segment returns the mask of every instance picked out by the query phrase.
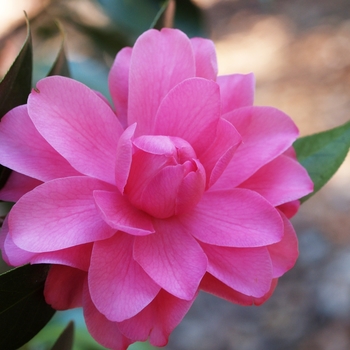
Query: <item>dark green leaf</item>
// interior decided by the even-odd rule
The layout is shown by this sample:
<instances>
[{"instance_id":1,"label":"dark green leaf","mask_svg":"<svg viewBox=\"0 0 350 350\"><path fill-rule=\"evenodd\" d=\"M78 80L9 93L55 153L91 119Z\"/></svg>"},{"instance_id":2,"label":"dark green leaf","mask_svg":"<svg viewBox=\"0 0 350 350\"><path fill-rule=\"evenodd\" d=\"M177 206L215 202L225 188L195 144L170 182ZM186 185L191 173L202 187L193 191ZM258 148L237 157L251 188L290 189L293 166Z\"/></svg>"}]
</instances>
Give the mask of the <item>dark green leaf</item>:
<instances>
[{"instance_id":1,"label":"dark green leaf","mask_svg":"<svg viewBox=\"0 0 350 350\"><path fill-rule=\"evenodd\" d=\"M13 350L18 348L27 342L43 328L51 318L55 312L45 301L43 293L45 281L49 270L49 265L27 265L8 271L0 276L0 328L1 332L0 341L0 349Z\"/></svg>"},{"instance_id":2,"label":"dark green leaf","mask_svg":"<svg viewBox=\"0 0 350 350\"><path fill-rule=\"evenodd\" d=\"M330 130L298 139L293 145L296 151L299 162L305 167L314 183L314 191L307 196L302 198L302 203L313 195L333 176L344 160L350 148L350 121L343 125Z\"/></svg>"},{"instance_id":3,"label":"dark green leaf","mask_svg":"<svg viewBox=\"0 0 350 350\"><path fill-rule=\"evenodd\" d=\"M32 69L33 65L32 60L32 49L30 28L28 20L26 16L27 24L27 37L17 57L3 79L0 83L0 118L5 115L8 111L17 106L26 103L29 94L31 90L32 74Z\"/></svg>"},{"instance_id":4,"label":"dark green leaf","mask_svg":"<svg viewBox=\"0 0 350 350\"><path fill-rule=\"evenodd\" d=\"M56 75L67 76L65 77L70 77L70 72L67 59L65 53L64 47L65 39L65 35L63 30L59 22L57 22L57 25L60 31L62 39L61 46L59 52L53 65L48 74L48 76Z\"/></svg>"},{"instance_id":5,"label":"dark green leaf","mask_svg":"<svg viewBox=\"0 0 350 350\"><path fill-rule=\"evenodd\" d=\"M175 0L166 0L159 11L158 12L151 25L150 28L154 28L159 30L162 28L169 27L167 28L172 28L174 23L175 10L175 6L176 6Z\"/></svg>"},{"instance_id":6,"label":"dark green leaf","mask_svg":"<svg viewBox=\"0 0 350 350\"><path fill-rule=\"evenodd\" d=\"M72 321L71 320L65 329L57 340L53 346L51 350L72 350L73 346L74 334L74 322Z\"/></svg>"}]
</instances>

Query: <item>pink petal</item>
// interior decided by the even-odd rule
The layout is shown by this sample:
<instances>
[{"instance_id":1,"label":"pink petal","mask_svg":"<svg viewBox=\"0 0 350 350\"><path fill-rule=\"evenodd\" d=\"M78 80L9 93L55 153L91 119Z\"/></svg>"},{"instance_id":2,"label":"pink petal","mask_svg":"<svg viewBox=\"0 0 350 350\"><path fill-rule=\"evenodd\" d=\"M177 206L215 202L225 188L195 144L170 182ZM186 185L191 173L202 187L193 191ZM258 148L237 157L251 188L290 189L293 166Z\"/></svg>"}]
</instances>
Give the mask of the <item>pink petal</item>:
<instances>
[{"instance_id":1,"label":"pink petal","mask_svg":"<svg viewBox=\"0 0 350 350\"><path fill-rule=\"evenodd\" d=\"M277 285L277 279L272 280L270 289L263 297L259 298L255 298L238 292L232 289L211 275L212 274L207 273L202 280L201 285L201 289L206 292L227 300L233 303L245 306L256 305L260 305L270 298Z\"/></svg>"},{"instance_id":2,"label":"pink petal","mask_svg":"<svg viewBox=\"0 0 350 350\"><path fill-rule=\"evenodd\" d=\"M297 160L296 152L293 146L290 146L283 154L286 156L290 157L295 160Z\"/></svg>"},{"instance_id":3,"label":"pink petal","mask_svg":"<svg viewBox=\"0 0 350 350\"><path fill-rule=\"evenodd\" d=\"M272 265L270 257L266 247L256 248L243 248L220 247L202 243L201 245L208 258L208 266L207 271L215 277L233 289L243 294L255 297L261 297L269 291L272 278Z\"/></svg>"},{"instance_id":4,"label":"pink petal","mask_svg":"<svg viewBox=\"0 0 350 350\"><path fill-rule=\"evenodd\" d=\"M54 76L43 79L37 83L37 88L40 93L33 90L28 99L28 109L30 117L40 133L75 169L82 173L111 183L115 183L115 156L118 139L123 131L122 127L111 108L93 91L81 83L65 77Z\"/></svg>"},{"instance_id":5,"label":"pink petal","mask_svg":"<svg viewBox=\"0 0 350 350\"><path fill-rule=\"evenodd\" d=\"M92 248L92 244L85 244L56 251L41 253L33 253L19 248L13 241L10 235L7 235L2 248L4 259L8 265L15 266L20 266L28 263L35 264L56 264L68 266L82 270L87 271L90 264L90 259Z\"/></svg>"},{"instance_id":6,"label":"pink petal","mask_svg":"<svg viewBox=\"0 0 350 350\"><path fill-rule=\"evenodd\" d=\"M246 188L257 192L267 199L274 207L300 198L312 192L313 188L313 184L306 170L295 160L287 156L281 155L264 166L238 187L242 188Z\"/></svg>"},{"instance_id":7,"label":"pink petal","mask_svg":"<svg viewBox=\"0 0 350 350\"><path fill-rule=\"evenodd\" d=\"M210 40L201 38L191 38L191 42L194 52L196 68L196 76L201 77L215 81L218 73L218 68L217 63L216 52L214 43Z\"/></svg>"},{"instance_id":8,"label":"pink petal","mask_svg":"<svg viewBox=\"0 0 350 350\"><path fill-rule=\"evenodd\" d=\"M277 243L268 246L267 248L270 254L272 260L273 268L273 277L278 277L282 276L285 272L291 269L295 264L298 257L298 242L296 234L292 225L285 215L281 214L284 224L284 235L281 241Z\"/></svg>"},{"instance_id":9,"label":"pink petal","mask_svg":"<svg viewBox=\"0 0 350 350\"><path fill-rule=\"evenodd\" d=\"M193 51L191 43L185 34L178 30L165 28L160 31L150 30L141 35L136 42L133 49L130 66L129 81L129 88L128 111L129 125L137 121L138 125L138 134L152 134L154 127L154 121L159 105L166 94L175 86L184 80L195 76L195 64Z\"/></svg>"},{"instance_id":10,"label":"pink petal","mask_svg":"<svg viewBox=\"0 0 350 350\"><path fill-rule=\"evenodd\" d=\"M121 136L118 143L116 153L116 160L115 177L116 185L119 190L123 195L124 189L126 185L131 167L133 150L133 140L136 127L136 123L127 128Z\"/></svg>"},{"instance_id":11,"label":"pink petal","mask_svg":"<svg viewBox=\"0 0 350 350\"><path fill-rule=\"evenodd\" d=\"M176 297L186 300L192 300L197 291L200 281L206 270L207 264L207 259L200 246L193 237L185 231L175 218L165 220L157 220L154 222L156 233L148 236L136 237L134 247L134 258L157 284Z\"/></svg>"},{"instance_id":12,"label":"pink petal","mask_svg":"<svg viewBox=\"0 0 350 350\"><path fill-rule=\"evenodd\" d=\"M88 283L85 282L83 292L83 306L84 316L86 323L87 328L89 332L95 340L105 347L109 349L118 350L126 350L133 341L127 338L119 332L118 324L107 319L103 314L99 312L94 304L91 299L90 293L88 287Z\"/></svg>"},{"instance_id":13,"label":"pink petal","mask_svg":"<svg viewBox=\"0 0 350 350\"><path fill-rule=\"evenodd\" d=\"M0 191L0 196L1 200L6 201L15 202L19 200L22 196L36 187L42 183L41 181L13 171L12 171L10 176L5 185Z\"/></svg>"},{"instance_id":14,"label":"pink petal","mask_svg":"<svg viewBox=\"0 0 350 350\"><path fill-rule=\"evenodd\" d=\"M254 101L255 83L255 76L251 73L246 75L240 74L236 74L221 76L217 77L217 82L220 87L220 92L222 104L222 114L227 113L239 108L248 106L252 106Z\"/></svg>"},{"instance_id":15,"label":"pink petal","mask_svg":"<svg viewBox=\"0 0 350 350\"><path fill-rule=\"evenodd\" d=\"M259 306L266 302L272 295L274 291L277 286L278 280L277 278L276 278L272 280L271 286L269 291L262 297L258 298L254 298L254 305Z\"/></svg>"},{"instance_id":16,"label":"pink petal","mask_svg":"<svg viewBox=\"0 0 350 350\"><path fill-rule=\"evenodd\" d=\"M133 246L134 238L131 236L122 232L119 232L109 239L101 241L95 243L92 254L88 280L91 297L98 310L107 317L110 321L122 321L135 315L150 303L161 289L143 270L133 258Z\"/></svg>"},{"instance_id":17,"label":"pink petal","mask_svg":"<svg viewBox=\"0 0 350 350\"><path fill-rule=\"evenodd\" d=\"M276 109L269 107L249 107L242 108L225 115L224 117L233 124L242 137L242 142L236 151L230 163L214 187L217 189L229 189L235 187L247 179L263 166L281 154L290 147L298 135L298 131L292 120L282 112Z\"/></svg>"},{"instance_id":18,"label":"pink petal","mask_svg":"<svg viewBox=\"0 0 350 350\"><path fill-rule=\"evenodd\" d=\"M290 219L291 218L298 212L300 206L300 202L299 200L295 200L287 203L285 203L277 207L286 217Z\"/></svg>"},{"instance_id":19,"label":"pink petal","mask_svg":"<svg viewBox=\"0 0 350 350\"><path fill-rule=\"evenodd\" d=\"M111 95L112 99L116 109L116 113L122 125L125 127L127 126L127 116L128 102L129 72L132 50L130 47L125 47L119 51L111 68L108 79L109 88Z\"/></svg>"},{"instance_id":20,"label":"pink petal","mask_svg":"<svg viewBox=\"0 0 350 350\"><path fill-rule=\"evenodd\" d=\"M200 289L206 292L226 300L232 303L241 305L246 306L251 306L254 302L254 297L250 296L240 293L222 282L220 280L208 273L206 273L202 280L200 285Z\"/></svg>"},{"instance_id":21,"label":"pink petal","mask_svg":"<svg viewBox=\"0 0 350 350\"><path fill-rule=\"evenodd\" d=\"M93 243L88 243L56 251L43 253L37 253L30 261L30 263L35 263L37 264L42 263L63 265L78 269L80 270L87 271L90 265L90 260L92 249Z\"/></svg>"},{"instance_id":22,"label":"pink petal","mask_svg":"<svg viewBox=\"0 0 350 350\"><path fill-rule=\"evenodd\" d=\"M23 105L15 108L9 112L1 119L0 130L0 163L5 166L10 168L18 172L42 181L47 181L56 178L70 176L79 174L68 162L49 145L36 129L28 115L27 106Z\"/></svg>"},{"instance_id":23,"label":"pink petal","mask_svg":"<svg viewBox=\"0 0 350 350\"><path fill-rule=\"evenodd\" d=\"M2 253L2 258L8 265L13 266L18 266L26 264L33 258L36 254L21 249L16 246L13 242L11 237L9 233L8 218L9 217L7 214L1 228L0 239L0 249Z\"/></svg>"},{"instance_id":24,"label":"pink petal","mask_svg":"<svg viewBox=\"0 0 350 350\"><path fill-rule=\"evenodd\" d=\"M222 246L237 247L259 247L278 242L282 239L283 233L283 223L277 210L261 196L255 192L244 189L234 189L229 191L207 192L203 195L202 199L191 213L178 216L185 230L190 233L199 240L205 243Z\"/></svg>"},{"instance_id":25,"label":"pink petal","mask_svg":"<svg viewBox=\"0 0 350 350\"><path fill-rule=\"evenodd\" d=\"M135 235L146 235L154 232L154 230L151 217L145 213L132 206L126 198L122 196L118 190L113 192L105 191L93 191L94 198L103 218L110 227Z\"/></svg>"},{"instance_id":26,"label":"pink petal","mask_svg":"<svg viewBox=\"0 0 350 350\"><path fill-rule=\"evenodd\" d=\"M135 316L118 324L120 331L128 338L142 341L146 341L149 337L150 343L154 346L164 346L167 344L169 335L181 321L193 303L195 298L189 301L183 300L175 297L162 289L153 301L148 306Z\"/></svg>"},{"instance_id":27,"label":"pink petal","mask_svg":"<svg viewBox=\"0 0 350 350\"><path fill-rule=\"evenodd\" d=\"M23 249L33 252L42 252L58 250L110 237L116 231L105 223L101 217L96 206L93 196L93 191L98 189L105 190L111 190L111 186L96 179L85 177L71 177L67 178L58 179L47 182L37 187L22 197L15 205L12 209L9 215L9 225L14 243Z\"/></svg>"},{"instance_id":28,"label":"pink petal","mask_svg":"<svg viewBox=\"0 0 350 350\"><path fill-rule=\"evenodd\" d=\"M44 293L46 302L52 306L55 310L65 310L83 306L82 305L82 296L84 283L87 277L87 273L78 269L59 265L53 265L51 267L45 283Z\"/></svg>"},{"instance_id":29,"label":"pink petal","mask_svg":"<svg viewBox=\"0 0 350 350\"><path fill-rule=\"evenodd\" d=\"M181 82L168 93L160 104L155 121L155 134L160 135L178 136L189 142L196 152L198 157L206 150L215 138L216 126L220 117L220 102L219 87L215 82L201 78L192 78Z\"/></svg>"},{"instance_id":30,"label":"pink petal","mask_svg":"<svg viewBox=\"0 0 350 350\"><path fill-rule=\"evenodd\" d=\"M237 148L241 142L241 137L232 124L227 121L223 119L220 119L217 127L215 140L200 157L200 160L204 167L206 171L207 177L207 188L211 187L217 180L222 174L231 160L234 153Z\"/></svg>"},{"instance_id":31,"label":"pink petal","mask_svg":"<svg viewBox=\"0 0 350 350\"><path fill-rule=\"evenodd\" d=\"M159 171L144 188L140 197L137 203L142 210L157 218L167 218L173 215L176 209L176 200L178 196L179 188L184 178L184 170L182 165L177 165L175 166L168 166Z\"/></svg>"}]
</instances>

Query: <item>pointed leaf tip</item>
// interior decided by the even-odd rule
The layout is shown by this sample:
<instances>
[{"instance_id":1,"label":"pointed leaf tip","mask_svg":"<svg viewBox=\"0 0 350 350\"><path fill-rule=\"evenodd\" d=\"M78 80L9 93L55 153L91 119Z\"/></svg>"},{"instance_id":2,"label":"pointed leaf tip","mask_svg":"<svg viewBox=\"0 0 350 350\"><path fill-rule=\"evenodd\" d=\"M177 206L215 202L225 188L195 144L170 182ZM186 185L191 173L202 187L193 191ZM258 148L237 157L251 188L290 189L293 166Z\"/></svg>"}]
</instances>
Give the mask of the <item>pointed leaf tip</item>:
<instances>
[{"instance_id":1,"label":"pointed leaf tip","mask_svg":"<svg viewBox=\"0 0 350 350\"><path fill-rule=\"evenodd\" d=\"M27 35L24 43L17 57L3 79L0 83L0 119L11 109L19 105L25 104L31 89L33 64L32 53L31 31L29 21L26 15L27 27Z\"/></svg>"},{"instance_id":2,"label":"pointed leaf tip","mask_svg":"<svg viewBox=\"0 0 350 350\"><path fill-rule=\"evenodd\" d=\"M55 60L47 76L59 75L67 77L71 77L69 67L64 48L65 42L65 34L61 24L57 20L56 24L60 32L62 40L61 41L61 45L59 51Z\"/></svg>"},{"instance_id":3,"label":"pointed leaf tip","mask_svg":"<svg viewBox=\"0 0 350 350\"><path fill-rule=\"evenodd\" d=\"M299 161L307 170L314 184L314 191L310 194L302 198L301 202L305 201L315 194L319 190L324 186L335 173L343 162L349 151L350 145L350 121L342 125L333 129L312 135L300 138L294 142L294 147Z\"/></svg>"},{"instance_id":4,"label":"pointed leaf tip","mask_svg":"<svg viewBox=\"0 0 350 350\"><path fill-rule=\"evenodd\" d=\"M71 350L73 349L74 331L74 323L75 322L71 321L69 323L56 341L51 350Z\"/></svg>"}]
</instances>

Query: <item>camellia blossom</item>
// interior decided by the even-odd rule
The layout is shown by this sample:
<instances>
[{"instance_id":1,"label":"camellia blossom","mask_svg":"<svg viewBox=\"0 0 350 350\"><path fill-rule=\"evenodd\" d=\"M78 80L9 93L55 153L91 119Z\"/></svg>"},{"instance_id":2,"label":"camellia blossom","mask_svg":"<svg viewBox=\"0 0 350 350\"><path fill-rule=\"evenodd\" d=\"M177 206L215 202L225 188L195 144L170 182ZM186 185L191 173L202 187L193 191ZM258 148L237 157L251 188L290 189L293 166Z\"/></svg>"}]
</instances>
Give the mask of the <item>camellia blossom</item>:
<instances>
[{"instance_id":1,"label":"camellia blossom","mask_svg":"<svg viewBox=\"0 0 350 350\"><path fill-rule=\"evenodd\" d=\"M293 266L298 256L297 238L289 220L298 210L300 198L311 192L313 185L306 171L297 161L292 145L298 135L297 127L286 114L274 108L253 106L254 78L252 74L217 76L217 65L214 45L210 40L197 38L190 39L178 29L148 30L139 37L133 48L125 48L118 53L109 75L109 87L115 109L99 94L79 82L60 76L49 77L39 81L29 96L27 104L13 109L4 116L0 125L0 163L14 171L0 194L0 199L16 202L6 219L2 228L1 243L3 257L9 265L48 263L52 265L45 285L45 298L55 309L62 310L82 306L88 330L96 340L107 348L126 349L132 342L148 340L155 346L165 346L169 335L182 319L201 289L241 305L261 304L272 294L278 278Z\"/></svg>"}]
</instances>

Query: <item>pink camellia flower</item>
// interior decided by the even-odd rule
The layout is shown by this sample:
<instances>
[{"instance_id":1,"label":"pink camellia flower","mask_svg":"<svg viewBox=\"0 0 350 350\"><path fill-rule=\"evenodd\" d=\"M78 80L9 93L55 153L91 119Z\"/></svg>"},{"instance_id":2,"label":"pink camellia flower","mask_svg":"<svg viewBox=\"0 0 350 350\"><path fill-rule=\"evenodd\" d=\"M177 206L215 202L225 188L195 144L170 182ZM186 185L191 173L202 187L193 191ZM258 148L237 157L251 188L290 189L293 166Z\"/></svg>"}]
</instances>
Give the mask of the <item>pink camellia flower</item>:
<instances>
[{"instance_id":1,"label":"pink camellia flower","mask_svg":"<svg viewBox=\"0 0 350 350\"><path fill-rule=\"evenodd\" d=\"M313 185L306 171L297 161L291 146L298 134L297 128L288 116L272 107L253 107L254 76L238 74L218 77L214 44L206 39L190 39L179 30L163 29L162 31L150 30L141 35L133 48L126 48L120 51L110 72L109 85L115 112L104 98L77 81L58 76L41 79L29 97L27 105L17 107L4 116L0 125L0 163L14 170L0 196L1 200L16 201L3 226L1 240L3 258L10 265L46 263L52 264L45 286L45 296L48 303L60 310L82 306L89 331L96 340L108 348L123 349L135 341L150 339L151 345L164 346L171 332L183 318L201 289L242 305L261 304L272 294L278 278L293 266L298 254L296 235L288 219L298 210L299 198L311 192Z\"/></svg>"}]
</instances>

